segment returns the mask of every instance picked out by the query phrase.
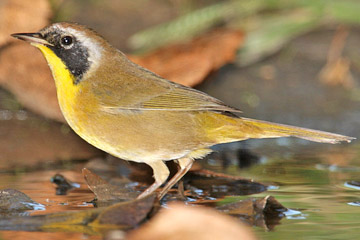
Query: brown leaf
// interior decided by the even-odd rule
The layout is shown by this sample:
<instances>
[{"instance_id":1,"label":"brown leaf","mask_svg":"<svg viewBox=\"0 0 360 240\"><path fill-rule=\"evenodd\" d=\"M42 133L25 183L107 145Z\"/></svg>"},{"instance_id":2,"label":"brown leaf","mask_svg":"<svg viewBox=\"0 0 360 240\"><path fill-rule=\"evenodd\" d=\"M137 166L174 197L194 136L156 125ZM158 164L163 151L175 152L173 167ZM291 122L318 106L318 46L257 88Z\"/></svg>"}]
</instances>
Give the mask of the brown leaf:
<instances>
[{"instance_id":1,"label":"brown leaf","mask_svg":"<svg viewBox=\"0 0 360 240\"><path fill-rule=\"evenodd\" d=\"M169 205L168 209L164 209L147 223L140 228L129 233L127 237L128 240L140 240L144 239L151 240L188 240L192 239L203 240L211 239L236 240L240 239L245 240L251 240L256 239L250 228L247 227L235 219L215 211L209 208L199 207L191 207L173 203Z\"/></svg>"},{"instance_id":2,"label":"brown leaf","mask_svg":"<svg viewBox=\"0 0 360 240\"><path fill-rule=\"evenodd\" d=\"M9 35L13 33L24 32L35 32L49 24L50 15L52 15L49 1L45 0L24 1L22 0L3 0L0 4L0 85L14 94L22 105L41 115L64 122L65 121L60 111L56 97L55 85L48 67L44 58L38 50L26 43L16 40ZM11 42L11 45L4 45Z\"/></svg>"},{"instance_id":3,"label":"brown leaf","mask_svg":"<svg viewBox=\"0 0 360 240\"><path fill-rule=\"evenodd\" d=\"M87 224L92 223L103 209L91 209L93 210L60 212L43 215L26 216L18 217L8 217L0 218L0 230L32 231L47 231L76 232L81 232L91 234L99 234L99 232L88 227Z\"/></svg>"},{"instance_id":4,"label":"brown leaf","mask_svg":"<svg viewBox=\"0 0 360 240\"><path fill-rule=\"evenodd\" d=\"M262 192L267 190L267 186L261 183L253 181L254 180L223 174L203 169L198 171L192 171L185 175L184 180L186 187L191 190L195 187L197 189L201 189L203 196L200 197L208 196L218 198L235 195L246 195L258 193ZM192 193L193 197L197 195L197 193Z\"/></svg>"},{"instance_id":5,"label":"brown leaf","mask_svg":"<svg viewBox=\"0 0 360 240\"><path fill-rule=\"evenodd\" d=\"M34 0L30 1L18 0L1 0L0 5L0 46L14 39L10 37L10 34L17 32L26 32L37 31L41 28L47 25L52 14L50 6L48 0Z\"/></svg>"},{"instance_id":6,"label":"brown leaf","mask_svg":"<svg viewBox=\"0 0 360 240\"><path fill-rule=\"evenodd\" d=\"M107 229L124 229L134 227L144 220L153 208L155 199L155 195L149 195L148 197L127 202L121 202L106 208L97 208L88 210L78 211L58 212L49 214L19 217L6 217L0 218L0 230L35 231L49 231L72 232L81 232L93 235L99 233Z\"/></svg>"},{"instance_id":7,"label":"brown leaf","mask_svg":"<svg viewBox=\"0 0 360 240\"><path fill-rule=\"evenodd\" d=\"M128 182L130 181L126 179L122 182L122 186L118 186L110 184L99 176L89 170L83 167L82 172L90 190L94 193L98 201L116 201L133 200L138 194L128 187L127 186Z\"/></svg>"},{"instance_id":8,"label":"brown leaf","mask_svg":"<svg viewBox=\"0 0 360 240\"><path fill-rule=\"evenodd\" d=\"M277 201L273 196L267 196L263 198L251 198L228 204L216 208L219 210L225 212L230 215L239 217L251 225L262 227L268 230L273 229L279 222L284 215L281 213L287 211L287 209Z\"/></svg>"},{"instance_id":9,"label":"brown leaf","mask_svg":"<svg viewBox=\"0 0 360 240\"><path fill-rule=\"evenodd\" d=\"M150 212L153 207L156 198L156 194L152 194L147 197L126 202L118 203L107 208L103 211L101 213L96 220L95 224L106 225L117 225L121 226L134 227L145 219Z\"/></svg>"},{"instance_id":10,"label":"brown leaf","mask_svg":"<svg viewBox=\"0 0 360 240\"><path fill-rule=\"evenodd\" d=\"M139 57L135 56L131 56L130 59L169 80L189 86L193 86L202 82L209 73L218 69L222 66L234 60L236 55L236 51L242 43L244 38L243 32L238 30L224 29L218 29L199 37L187 43L171 45L159 49L145 56Z\"/></svg>"},{"instance_id":11,"label":"brown leaf","mask_svg":"<svg viewBox=\"0 0 360 240\"><path fill-rule=\"evenodd\" d=\"M46 62L40 51L26 43L18 42L3 49L0 53L0 85L14 94L23 106L33 111L46 117L65 122L57 101L55 85Z\"/></svg>"},{"instance_id":12,"label":"brown leaf","mask_svg":"<svg viewBox=\"0 0 360 240\"><path fill-rule=\"evenodd\" d=\"M2 0L0 4L0 86L13 93L23 106L46 117L65 122L60 110L56 96L55 85L49 69L43 56L38 50L26 43L14 39L9 35L16 32L35 32L49 24L51 13L49 1L45 0L24 1L20 0ZM72 159L82 159L98 155L100 151L94 149L86 144L72 132L64 133L61 126L33 116L25 120L16 119L17 113L10 112L6 115L15 115L13 119L2 121L0 128L2 135L0 149L1 168L28 167L41 163Z\"/></svg>"},{"instance_id":13,"label":"brown leaf","mask_svg":"<svg viewBox=\"0 0 360 240\"><path fill-rule=\"evenodd\" d=\"M33 201L30 197L23 193L15 189L2 189L4 190L0 190L0 214L3 218L4 211L6 213L10 213L16 214L13 212L19 211L32 210L36 208L40 208L40 206L43 210L45 207L44 206Z\"/></svg>"}]
</instances>

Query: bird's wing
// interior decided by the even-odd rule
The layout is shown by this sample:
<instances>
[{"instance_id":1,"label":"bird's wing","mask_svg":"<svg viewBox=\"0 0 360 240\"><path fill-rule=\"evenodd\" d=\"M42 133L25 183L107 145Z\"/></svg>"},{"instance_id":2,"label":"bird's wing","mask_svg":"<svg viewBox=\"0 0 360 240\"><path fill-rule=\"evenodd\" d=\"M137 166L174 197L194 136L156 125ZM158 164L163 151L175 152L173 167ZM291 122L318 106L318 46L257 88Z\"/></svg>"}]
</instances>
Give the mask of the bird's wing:
<instances>
[{"instance_id":1,"label":"bird's wing","mask_svg":"<svg viewBox=\"0 0 360 240\"><path fill-rule=\"evenodd\" d=\"M102 93L101 102L103 110L109 112L114 113L125 110L139 110L143 111L148 110L190 111L208 111L231 112L241 112L240 110L227 106L221 101L202 92L195 89L171 82L151 73L146 72L141 76L132 76L132 81L127 75L127 79L134 83L131 87L127 82L127 87L120 88L115 86L107 88L107 95L112 97L105 97ZM119 92L115 92L119 89L121 89Z\"/></svg>"},{"instance_id":2,"label":"bird's wing","mask_svg":"<svg viewBox=\"0 0 360 240\"><path fill-rule=\"evenodd\" d=\"M173 85L171 88L158 95L152 97L147 100L142 102L140 107L145 110L166 110L187 111L198 110L196 111L204 110L223 111L240 112L240 110L235 109L231 107L227 106L219 100L199 91L179 85Z\"/></svg>"}]
</instances>

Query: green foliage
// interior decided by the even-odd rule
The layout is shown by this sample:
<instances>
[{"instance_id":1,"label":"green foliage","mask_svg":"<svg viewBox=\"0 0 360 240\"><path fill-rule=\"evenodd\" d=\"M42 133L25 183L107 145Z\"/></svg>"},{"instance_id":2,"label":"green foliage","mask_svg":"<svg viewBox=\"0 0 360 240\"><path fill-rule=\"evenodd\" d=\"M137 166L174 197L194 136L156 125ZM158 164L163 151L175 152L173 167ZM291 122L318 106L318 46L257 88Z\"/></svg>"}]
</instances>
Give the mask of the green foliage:
<instances>
[{"instance_id":1,"label":"green foliage","mask_svg":"<svg viewBox=\"0 0 360 240\"><path fill-rule=\"evenodd\" d=\"M135 50L144 52L163 45L171 43L190 39L212 28L221 24L228 27L244 29L247 35L247 41L240 52L239 50L238 65L247 65L257 61L277 51L288 42L299 35L312 30L323 25L334 24L360 24L360 1L352 0L255 0L248 1L239 0L227 0L192 11L169 22L146 29L132 36L129 40L129 44Z\"/></svg>"},{"instance_id":2,"label":"green foliage","mask_svg":"<svg viewBox=\"0 0 360 240\"><path fill-rule=\"evenodd\" d=\"M338 21L339 23L350 24L360 24L360 14L359 16L360 10L360 1L348 0L350 1L333 1L328 5L328 9L327 14L329 14L329 16L333 17L335 21Z\"/></svg>"},{"instance_id":3,"label":"green foliage","mask_svg":"<svg viewBox=\"0 0 360 240\"><path fill-rule=\"evenodd\" d=\"M179 17L170 22L165 23L145 30L137 33L129 39L129 43L132 48L139 50L149 50L176 41L184 41L202 33L214 26L226 21L231 18L239 14L244 16L254 14L262 5L259 3L263 1L255 0L257 1L248 1L244 2L240 1L228 1L208 6Z\"/></svg>"},{"instance_id":4,"label":"green foliage","mask_svg":"<svg viewBox=\"0 0 360 240\"><path fill-rule=\"evenodd\" d=\"M239 51L238 60L238 64L242 66L248 65L258 61L258 60L279 50L290 40L320 25L321 22L317 15L312 13L311 11L298 11L281 15L275 15L265 16L258 21L259 26L258 26L253 30L248 31L245 43Z\"/></svg>"}]
</instances>

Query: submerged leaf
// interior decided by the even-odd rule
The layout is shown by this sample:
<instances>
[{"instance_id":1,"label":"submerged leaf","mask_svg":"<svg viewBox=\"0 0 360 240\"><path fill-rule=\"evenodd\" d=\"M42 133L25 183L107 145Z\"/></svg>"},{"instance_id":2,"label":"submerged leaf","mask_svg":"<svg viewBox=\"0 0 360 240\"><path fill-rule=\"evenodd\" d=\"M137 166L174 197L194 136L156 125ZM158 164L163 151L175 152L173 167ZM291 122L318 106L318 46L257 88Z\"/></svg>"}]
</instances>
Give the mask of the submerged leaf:
<instances>
[{"instance_id":1,"label":"submerged leaf","mask_svg":"<svg viewBox=\"0 0 360 240\"><path fill-rule=\"evenodd\" d=\"M108 224L113 225L132 227L138 224L144 220L147 216L154 205L156 197L156 194L151 194L149 196L131 201L116 204L107 208L99 215L95 224L106 225Z\"/></svg>"},{"instance_id":2,"label":"submerged leaf","mask_svg":"<svg viewBox=\"0 0 360 240\"><path fill-rule=\"evenodd\" d=\"M98 234L107 229L126 229L134 227L144 220L152 209L155 201L155 195L149 195L148 197L131 201L118 203L106 208L100 208L89 210L70 212L64 212L41 215L18 217L5 217L0 219L0 230L45 231L56 231L77 232L81 232L93 235Z\"/></svg>"},{"instance_id":3,"label":"submerged leaf","mask_svg":"<svg viewBox=\"0 0 360 240\"><path fill-rule=\"evenodd\" d=\"M256 182L252 180L233 176L217 173L207 170L202 170L198 171L190 172L186 175L184 180L186 188L192 190L194 196L199 195L200 191L203 198L205 196L219 198L227 196L240 195L248 195L262 192L267 190L267 186L261 183Z\"/></svg>"},{"instance_id":4,"label":"submerged leaf","mask_svg":"<svg viewBox=\"0 0 360 240\"><path fill-rule=\"evenodd\" d=\"M3 189L5 190L0 190L0 215L9 214L21 211L32 210L36 209L37 210L42 210L46 208L41 204L37 203L30 198L30 197L23 193L15 189Z\"/></svg>"},{"instance_id":5,"label":"submerged leaf","mask_svg":"<svg viewBox=\"0 0 360 240\"><path fill-rule=\"evenodd\" d=\"M90 190L94 193L97 199L97 205L99 200L100 202L111 201L122 201L131 200L135 198L138 194L132 189L128 185L130 180L124 180L122 186L118 186L110 184L94 173L87 169L83 168L82 172Z\"/></svg>"},{"instance_id":6,"label":"submerged leaf","mask_svg":"<svg viewBox=\"0 0 360 240\"><path fill-rule=\"evenodd\" d=\"M251 198L243 200L233 203L223 205L217 208L217 209L233 216L237 216L250 224L255 226L259 226L270 230L274 228L284 216L283 212L286 212L288 209L279 203L273 196L267 196L263 198Z\"/></svg>"}]
</instances>

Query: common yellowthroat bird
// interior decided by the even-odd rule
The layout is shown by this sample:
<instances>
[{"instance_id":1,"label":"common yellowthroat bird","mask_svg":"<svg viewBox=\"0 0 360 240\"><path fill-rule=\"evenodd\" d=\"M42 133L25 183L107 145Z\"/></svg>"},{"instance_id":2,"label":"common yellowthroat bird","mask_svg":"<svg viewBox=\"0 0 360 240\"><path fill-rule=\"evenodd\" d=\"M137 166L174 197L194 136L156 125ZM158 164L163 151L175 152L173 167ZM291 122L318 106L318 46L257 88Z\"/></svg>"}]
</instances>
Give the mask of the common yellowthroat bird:
<instances>
[{"instance_id":1,"label":"common yellowthroat bird","mask_svg":"<svg viewBox=\"0 0 360 240\"><path fill-rule=\"evenodd\" d=\"M73 130L85 140L96 147L115 156L123 159L147 164L152 168L155 182L138 197L144 197L154 192L167 180L170 173L164 161L175 160L181 167L174 177L170 179L158 195L160 199L164 196L171 187L179 181L192 166L194 159L202 158L211 152L210 146L217 144L237 141L253 138L297 137L317 142L336 143L343 141L350 142L353 138L341 135L240 117L236 115L240 111L225 104L219 100L197 90L169 81L130 61L123 53L112 46L96 32L84 26L72 23L61 22L53 24L35 33L18 33L11 36L31 43L41 51L45 57L55 80L59 105L66 120Z\"/></svg>"}]
</instances>

